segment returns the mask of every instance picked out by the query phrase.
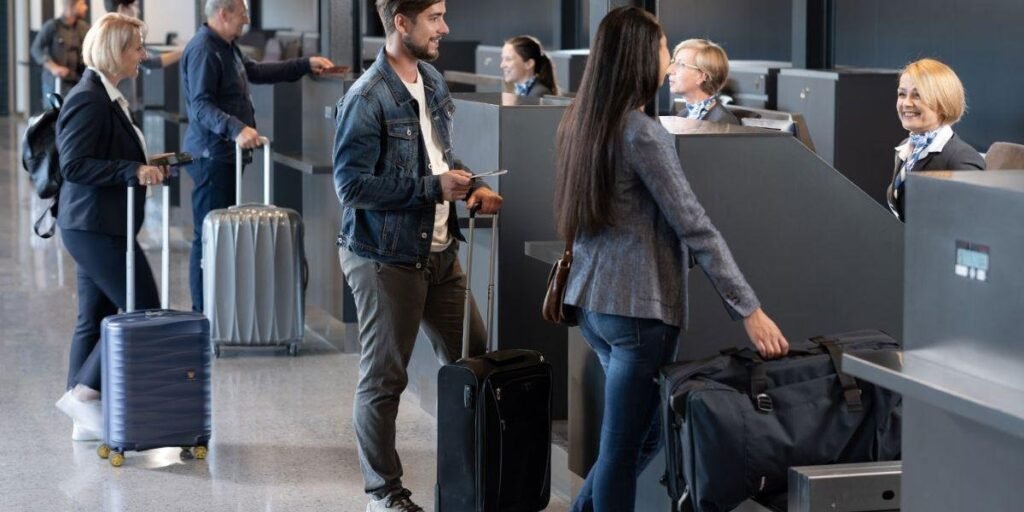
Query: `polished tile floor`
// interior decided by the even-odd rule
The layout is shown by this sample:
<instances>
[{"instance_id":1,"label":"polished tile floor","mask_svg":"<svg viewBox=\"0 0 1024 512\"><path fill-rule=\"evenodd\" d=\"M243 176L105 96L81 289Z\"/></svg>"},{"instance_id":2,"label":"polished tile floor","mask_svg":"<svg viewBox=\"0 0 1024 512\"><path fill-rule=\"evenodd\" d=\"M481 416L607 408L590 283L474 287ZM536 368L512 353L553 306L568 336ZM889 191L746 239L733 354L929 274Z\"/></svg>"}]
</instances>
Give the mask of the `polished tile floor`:
<instances>
[{"instance_id":1,"label":"polished tile floor","mask_svg":"<svg viewBox=\"0 0 1024 512\"><path fill-rule=\"evenodd\" d=\"M18 160L19 128L0 117L0 511L320 511L360 511L366 509L350 417L358 357L309 334L301 356L294 358L268 351L227 351L214 365L213 423L214 435L207 461L183 460L176 448L128 454L124 467L114 468L96 456L97 443L77 443L70 440L71 422L53 406L65 386L68 343L76 314L75 265L59 244L59 236L46 242L31 234L32 213L40 210ZM434 419L407 400L398 417L398 443L405 469L405 482L424 509L432 511L436 440ZM172 307L187 307L187 244L179 239L172 243ZM565 511L566 504L553 496L550 511ZM150 261L157 265L159 253L150 253Z\"/></svg>"}]
</instances>

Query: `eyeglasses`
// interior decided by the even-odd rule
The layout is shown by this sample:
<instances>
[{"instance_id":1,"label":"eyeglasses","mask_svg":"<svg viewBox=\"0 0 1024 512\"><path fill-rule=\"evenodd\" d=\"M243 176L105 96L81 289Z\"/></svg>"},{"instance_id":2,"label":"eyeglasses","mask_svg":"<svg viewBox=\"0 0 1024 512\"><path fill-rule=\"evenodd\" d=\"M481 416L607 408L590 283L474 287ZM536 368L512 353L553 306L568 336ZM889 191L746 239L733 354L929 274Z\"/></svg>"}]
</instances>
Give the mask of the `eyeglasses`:
<instances>
[{"instance_id":1,"label":"eyeglasses","mask_svg":"<svg viewBox=\"0 0 1024 512\"><path fill-rule=\"evenodd\" d=\"M680 66L690 68L699 71L703 73L703 70L699 67L695 65L684 62L678 59L673 59L671 62L672 65Z\"/></svg>"}]
</instances>

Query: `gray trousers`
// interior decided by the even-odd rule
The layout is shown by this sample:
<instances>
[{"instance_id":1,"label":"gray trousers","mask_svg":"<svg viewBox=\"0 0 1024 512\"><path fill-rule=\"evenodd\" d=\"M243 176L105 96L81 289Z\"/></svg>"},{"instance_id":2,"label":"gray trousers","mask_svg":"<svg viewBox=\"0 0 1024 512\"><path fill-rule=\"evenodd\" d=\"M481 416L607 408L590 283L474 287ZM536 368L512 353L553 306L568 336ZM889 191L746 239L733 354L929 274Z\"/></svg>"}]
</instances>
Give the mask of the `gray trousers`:
<instances>
[{"instance_id":1,"label":"gray trousers","mask_svg":"<svg viewBox=\"0 0 1024 512\"><path fill-rule=\"evenodd\" d=\"M420 326L429 340L440 363L447 364L460 358L465 294L467 281L458 261L458 242L453 242L447 250L430 255L424 269L382 263L359 256L343 248L339 252L342 271L353 293L357 313L361 353L353 416L361 468L366 492L379 499L401 489L402 466L395 446L396 420L400 398L408 382L407 369ZM471 311L471 354L478 355L485 351L486 336L482 319L474 301Z\"/></svg>"}]
</instances>

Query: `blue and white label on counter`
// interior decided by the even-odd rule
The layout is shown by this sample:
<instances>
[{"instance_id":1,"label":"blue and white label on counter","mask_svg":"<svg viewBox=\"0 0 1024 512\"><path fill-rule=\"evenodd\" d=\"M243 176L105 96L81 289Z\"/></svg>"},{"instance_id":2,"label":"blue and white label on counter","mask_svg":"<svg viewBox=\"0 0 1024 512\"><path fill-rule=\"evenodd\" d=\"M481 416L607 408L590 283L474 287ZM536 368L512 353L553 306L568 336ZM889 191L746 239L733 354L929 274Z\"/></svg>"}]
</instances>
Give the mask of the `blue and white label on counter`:
<instances>
[{"instance_id":1,"label":"blue and white label on counter","mask_svg":"<svg viewBox=\"0 0 1024 512\"><path fill-rule=\"evenodd\" d=\"M956 254L954 268L955 275L982 282L987 281L987 274L989 270L989 246L978 244L958 240L956 243Z\"/></svg>"}]
</instances>

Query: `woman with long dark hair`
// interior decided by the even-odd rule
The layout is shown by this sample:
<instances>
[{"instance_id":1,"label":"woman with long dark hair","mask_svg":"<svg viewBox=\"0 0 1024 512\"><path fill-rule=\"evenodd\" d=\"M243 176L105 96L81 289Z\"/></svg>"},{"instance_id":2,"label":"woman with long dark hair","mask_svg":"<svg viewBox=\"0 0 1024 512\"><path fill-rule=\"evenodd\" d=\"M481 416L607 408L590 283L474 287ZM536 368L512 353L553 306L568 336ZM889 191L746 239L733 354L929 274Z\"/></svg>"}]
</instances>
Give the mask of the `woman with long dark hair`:
<instances>
[{"instance_id":1,"label":"woman with long dark hair","mask_svg":"<svg viewBox=\"0 0 1024 512\"><path fill-rule=\"evenodd\" d=\"M554 66L538 40L531 36L522 35L508 39L505 43L502 50L501 68L506 82L514 87L516 95L535 97L558 94L558 88L554 73Z\"/></svg>"},{"instance_id":2,"label":"woman with long dark hair","mask_svg":"<svg viewBox=\"0 0 1024 512\"><path fill-rule=\"evenodd\" d=\"M706 273L734 317L742 319L751 342L765 358L785 355L789 345L775 323L764 313L753 290L744 279L719 232L710 221L683 174L672 137L642 109L654 99L670 64L665 35L654 17L640 8L628 7L613 10L601 22L575 102L567 110L558 128L555 214L558 232L573 242L574 257L564 302L577 308L583 336L598 355L606 375L605 400L599 454L573 506L572 511L633 511L637 477L660 448L657 377L659 368L674 358L679 330L686 322L686 264L691 256Z\"/></svg>"}]
</instances>

